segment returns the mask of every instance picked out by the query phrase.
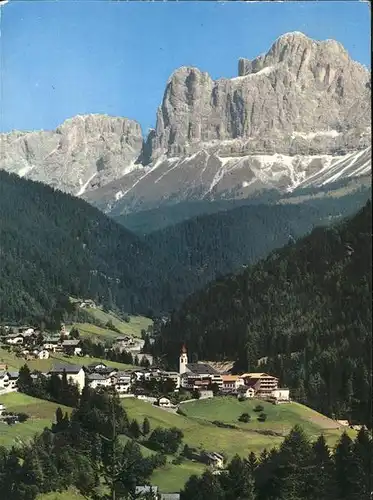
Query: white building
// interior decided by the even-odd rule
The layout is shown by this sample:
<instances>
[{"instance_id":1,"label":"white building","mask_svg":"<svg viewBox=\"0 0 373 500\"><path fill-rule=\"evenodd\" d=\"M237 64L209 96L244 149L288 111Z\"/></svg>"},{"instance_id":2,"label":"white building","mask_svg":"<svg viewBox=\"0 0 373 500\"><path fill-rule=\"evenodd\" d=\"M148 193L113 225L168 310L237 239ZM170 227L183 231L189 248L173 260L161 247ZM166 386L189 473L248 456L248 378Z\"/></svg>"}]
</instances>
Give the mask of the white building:
<instances>
[{"instance_id":1,"label":"white building","mask_svg":"<svg viewBox=\"0 0 373 500\"><path fill-rule=\"evenodd\" d=\"M175 384L175 388L178 389L180 388L180 374L176 372L168 372L164 371L159 374L160 378L163 380L167 379L171 379Z\"/></svg>"},{"instance_id":2,"label":"white building","mask_svg":"<svg viewBox=\"0 0 373 500\"><path fill-rule=\"evenodd\" d=\"M101 387L110 387L112 384L111 378L109 375L105 375L97 373L91 373L86 376L86 380L89 387L93 389L95 389Z\"/></svg>"},{"instance_id":3,"label":"white building","mask_svg":"<svg viewBox=\"0 0 373 500\"><path fill-rule=\"evenodd\" d=\"M67 364L65 365L56 365L50 370L49 374L57 374L61 379L64 372L66 372L67 380L78 385L80 393L85 386L85 373L81 365L71 365Z\"/></svg>"},{"instance_id":4,"label":"white building","mask_svg":"<svg viewBox=\"0 0 373 500\"><path fill-rule=\"evenodd\" d=\"M164 397L163 397L158 400L158 405L161 407L170 407L172 406L171 402L168 398Z\"/></svg>"},{"instance_id":5,"label":"white building","mask_svg":"<svg viewBox=\"0 0 373 500\"><path fill-rule=\"evenodd\" d=\"M0 389L5 389L9 387L9 376L7 372L3 371L4 372L0 372Z\"/></svg>"},{"instance_id":6,"label":"white building","mask_svg":"<svg viewBox=\"0 0 373 500\"><path fill-rule=\"evenodd\" d=\"M249 398L253 398L255 394L255 391L253 387L240 386L238 390L238 396L240 397Z\"/></svg>"},{"instance_id":7,"label":"white building","mask_svg":"<svg viewBox=\"0 0 373 500\"><path fill-rule=\"evenodd\" d=\"M237 375L222 375L222 380L223 384L222 389L225 392L232 392L236 391L241 387L245 385L243 378Z\"/></svg>"},{"instance_id":8,"label":"white building","mask_svg":"<svg viewBox=\"0 0 373 500\"><path fill-rule=\"evenodd\" d=\"M50 355L48 350L44 349L42 350L37 350L33 351L33 355L34 354L36 358L41 359L48 359Z\"/></svg>"},{"instance_id":9,"label":"white building","mask_svg":"<svg viewBox=\"0 0 373 500\"><path fill-rule=\"evenodd\" d=\"M200 397L200 399L209 399L214 397L214 394L212 390L208 390L202 389L199 391Z\"/></svg>"},{"instance_id":10,"label":"white building","mask_svg":"<svg viewBox=\"0 0 373 500\"><path fill-rule=\"evenodd\" d=\"M112 375L111 379L112 385L119 394L125 394L130 392L131 387L133 378L131 373L118 371L113 375Z\"/></svg>"},{"instance_id":11,"label":"white building","mask_svg":"<svg viewBox=\"0 0 373 500\"><path fill-rule=\"evenodd\" d=\"M6 343L7 343L11 345L19 345L23 344L24 340L24 339L23 335L19 334L10 334L6 339Z\"/></svg>"},{"instance_id":12,"label":"white building","mask_svg":"<svg viewBox=\"0 0 373 500\"><path fill-rule=\"evenodd\" d=\"M290 390L285 388L279 388L272 391L271 396L271 400L272 400L277 403L284 402L289 402L290 400Z\"/></svg>"}]
</instances>

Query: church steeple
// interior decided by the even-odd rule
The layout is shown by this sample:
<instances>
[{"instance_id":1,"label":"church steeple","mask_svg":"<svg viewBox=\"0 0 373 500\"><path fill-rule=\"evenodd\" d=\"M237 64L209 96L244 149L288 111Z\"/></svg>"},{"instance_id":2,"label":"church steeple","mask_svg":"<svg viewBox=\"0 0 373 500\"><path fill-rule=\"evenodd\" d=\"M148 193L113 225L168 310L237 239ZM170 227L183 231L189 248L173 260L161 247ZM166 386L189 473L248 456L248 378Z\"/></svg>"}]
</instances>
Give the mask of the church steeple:
<instances>
[{"instance_id":1,"label":"church steeple","mask_svg":"<svg viewBox=\"0 0 373 500\"><path fill-rule=\"evenodd\" d=\"M182 346L181 353L179 359L179 373L182 374L186 372L186 366L188 363L188 359L187 350L185 344Z\"/></svg>"}]
</instances>

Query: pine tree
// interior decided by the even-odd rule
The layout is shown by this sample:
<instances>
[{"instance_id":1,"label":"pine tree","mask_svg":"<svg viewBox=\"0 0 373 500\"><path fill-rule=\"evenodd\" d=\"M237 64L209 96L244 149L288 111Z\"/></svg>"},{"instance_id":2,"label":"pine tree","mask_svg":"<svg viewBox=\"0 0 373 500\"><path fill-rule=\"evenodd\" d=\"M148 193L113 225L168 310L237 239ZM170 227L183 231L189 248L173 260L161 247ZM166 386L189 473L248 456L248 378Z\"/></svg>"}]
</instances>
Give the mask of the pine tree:
<instances>
[{"instance_id":1,"label":"pine tree","mask_svg":"<svg viewBox=\"0 0 373 500\"><path fill-rule=\"evenodd\" d=\"M21 392L27 393L30 392L33 383L30 370L27 364L26 364L21 367L19 371L19 375L17 383L18 389Z\"/></svg>"},{"instance_id":2,"label":"pine tree","mask_svg":"<svg viewBox=\"0 0 373 500\"><path fill-rule=\"evenodd\" d=\"M150 430L150 423L148 418L146 417L145 416L142 426L142 432L144 436L147 436L149 434Z\"/></svg>"},{"instance_id":3,"label":"pine tree","mask_svg":"<svg viewBox=\"0 0 373 500\"><path fill-rule=\"evenodd\" d=\"M138 439L140 437L141 433L140 427L137 420L135 419L130 423L129 430L129 431L131 435L134 439Z\"/></svg>"}]
</instances>

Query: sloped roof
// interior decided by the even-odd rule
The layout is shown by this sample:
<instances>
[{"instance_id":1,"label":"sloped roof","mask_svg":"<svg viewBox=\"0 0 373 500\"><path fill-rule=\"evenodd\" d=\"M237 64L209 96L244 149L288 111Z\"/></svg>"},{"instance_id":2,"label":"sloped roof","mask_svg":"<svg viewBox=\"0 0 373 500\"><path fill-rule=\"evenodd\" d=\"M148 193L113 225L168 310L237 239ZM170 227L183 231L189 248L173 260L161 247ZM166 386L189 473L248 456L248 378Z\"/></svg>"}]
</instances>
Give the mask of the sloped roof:
<instances>
[{"instance_id":1,"label":"sloped roof","mask_svg":"<svg viewBox=\"0 0 373 500\"><path fill-rule=\"evenodd\" d=\"M218 375L218 372L213 368L210 365L202 363L190 363L186 365L187 369L196 374L209 374Z\"/></svg>"},{"instance_id":2,"label":"sloped roof","mask_svg":"<svg viewBox=\"0 0 373 500\"><path fill-rule=\"evenodd\" d=\"M80 341L81 340L65 340L62 342L62 346L75 346L79 345Z\"/></svg>"},{"instance_id":3,"label":"sloped roof","mask_svg":"<svg viewBox=\"0 0 373 500\"><path fill-rule=\"evenodd\" d=\"M68 373L74 374L79 373L82 368L83 367L79 365L65 364L55 364L50 371L50 373L60 373L62 374L65 370L67 374Z\"/></svg>"},{"instance_id":4,"label":"sloped roof","mask_svg":"<svg viewBox=\"0 0 373 500\"><path fill-rule=\"evenodd\" d=\"M101 374L99 373L92 373L87 375L87 379L90 381L97 380L108 380L109 377Z\"/></svg>"},{"instance_id":5,"label":"sloped roof","mask_svg":"<svg viewBox=\"0 0 373 500\"><path fill-rule=\"evenodd\" d=\"M235 375L221 375L223 382L233 382L237 381L240 377L241 376Z\"/></svg>"}]
</instances>

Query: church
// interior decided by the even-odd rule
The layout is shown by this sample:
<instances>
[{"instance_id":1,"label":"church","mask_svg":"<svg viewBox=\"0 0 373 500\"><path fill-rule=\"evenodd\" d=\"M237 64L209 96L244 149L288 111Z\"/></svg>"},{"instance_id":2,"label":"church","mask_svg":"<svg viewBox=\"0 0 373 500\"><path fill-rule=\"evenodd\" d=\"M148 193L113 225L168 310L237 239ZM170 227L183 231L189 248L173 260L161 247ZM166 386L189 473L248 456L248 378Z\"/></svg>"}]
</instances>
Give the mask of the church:
<instances>
[{"instance_id":1,"label":"church","mask_svg":"<svg viewBox=\"0 0 373 500\"><path fill-rule=\"evenodd\" d=\"M204 363L188 363L188 357L187 350L185 345L183 345L179 359L179 365L180 383L181 387L189 389L203 389L213 384L217 384L221 388L223 384L221 374L208 364Z\"/></svg>"}]
</instances>

